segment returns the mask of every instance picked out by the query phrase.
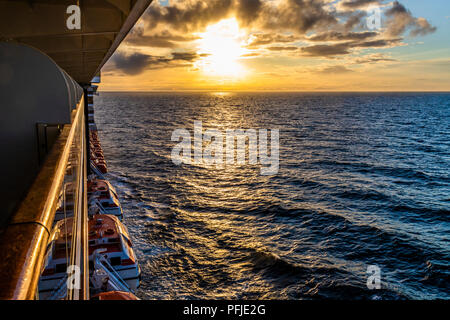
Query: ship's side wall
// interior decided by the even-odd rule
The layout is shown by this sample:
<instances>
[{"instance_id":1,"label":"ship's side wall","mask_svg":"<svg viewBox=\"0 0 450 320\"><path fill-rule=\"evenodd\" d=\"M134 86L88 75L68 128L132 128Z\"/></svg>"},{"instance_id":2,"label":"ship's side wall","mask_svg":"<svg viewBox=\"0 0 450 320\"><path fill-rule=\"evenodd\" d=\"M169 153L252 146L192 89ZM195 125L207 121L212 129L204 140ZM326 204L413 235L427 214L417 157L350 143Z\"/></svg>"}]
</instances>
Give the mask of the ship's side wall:
<instances>
[{"instance_id":1,"label":"ship's side wall","mask_svg":"<svg viewBox=\"0 0 450 320\"><path fill-rule=\"evenodd\" d=\"M12 43L0 42L0 148L1 152L0 163L0 202L4 204L0 217L0 227L4 226L38 173L40 165L51 147L51 141L57 137L61 125L71 123L71 110L81 97L81 88L47 56L35 49L25 45Z\"/></svg>"}]
</instances>

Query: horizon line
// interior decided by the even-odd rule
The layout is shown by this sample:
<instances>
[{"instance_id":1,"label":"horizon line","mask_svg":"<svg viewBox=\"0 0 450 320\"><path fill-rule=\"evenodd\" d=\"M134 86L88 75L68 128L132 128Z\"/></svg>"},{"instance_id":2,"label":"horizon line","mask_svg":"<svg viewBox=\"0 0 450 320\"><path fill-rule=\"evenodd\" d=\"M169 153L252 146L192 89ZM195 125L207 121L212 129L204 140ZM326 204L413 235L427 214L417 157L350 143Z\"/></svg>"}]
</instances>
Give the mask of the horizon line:
<instances>
[{"instance_id":1,"label":"horizon line","mask_svg":"<svg viewBox=\"0 0 450 320\"><path fill-rule=\"evenodd\" d=\"M331 90L304 90L306 91L298 90L99 90L96 92L113 93L117 92L132 93L183 93L188 92L211 93L228 93L226 92L235 93L299 93L450 93L450 90L446 91L438 90L428 90L424 91L410 90L389 90L385 91L379 90L357 90L353 91Z\"/></svg>"}]
</instances>

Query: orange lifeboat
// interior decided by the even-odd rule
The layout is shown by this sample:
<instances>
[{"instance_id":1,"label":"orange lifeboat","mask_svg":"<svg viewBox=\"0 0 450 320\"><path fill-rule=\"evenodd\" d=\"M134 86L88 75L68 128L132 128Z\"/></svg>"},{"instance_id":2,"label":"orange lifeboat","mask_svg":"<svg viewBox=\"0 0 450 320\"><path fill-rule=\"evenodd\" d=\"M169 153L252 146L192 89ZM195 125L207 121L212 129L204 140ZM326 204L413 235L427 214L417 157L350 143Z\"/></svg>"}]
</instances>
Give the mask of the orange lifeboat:
<instances>
[{"instance_id":1,"label":"orange lifeboat","mask_svg":"<svg viewBox=\"0 0 450 320\"><path fill-rule=\"evenodd\" d=\"M138 298L133 294L129 292L117 291L112 291L110 292L105 292L95 295L91 297L91 300L141 300Z\"/></svg>"}]
</instances>

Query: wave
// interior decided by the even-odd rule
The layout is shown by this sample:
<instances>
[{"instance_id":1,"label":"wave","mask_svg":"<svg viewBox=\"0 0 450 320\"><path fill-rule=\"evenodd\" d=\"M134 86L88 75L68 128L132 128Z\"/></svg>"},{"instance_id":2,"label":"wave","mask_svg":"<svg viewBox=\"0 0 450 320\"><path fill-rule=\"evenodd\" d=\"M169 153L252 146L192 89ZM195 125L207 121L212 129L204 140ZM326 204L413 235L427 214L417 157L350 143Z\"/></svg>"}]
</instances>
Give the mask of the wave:
<instances>
[{"instance_id":1,"label":"wave","mask_svg":"<svg viewBox=\"0 0 450 320\"><path fill-rule=\"evenodd\" d=\"M376 174L384 176L425 181L430 181L437 178L418 170L411 168L403 167L399 167L379 166L379 165L361 162L353 162L333 160L315 160L308 163L311 165L314 165L320 167L327 167L336 170L339 168L345 169L346 171L355 172L366 174ZM444 177L436 177L439 178L446 178Z\"/></svg>"},{"instance_id":2,"label":"wave","mask_svg":"<svg viewBox=\"0 0 450 320\"><path fill-rule=\"evenodd\" d=\"M206 94L169 94L102 94L96 104L96 122L99 127L111 180L117 189L142 267L143 280L140 295L149 298L196 298L235 297L291 299L388 299L448 297L448 248L443 240L449 227L448 190L450 180L444 151L450 110L440 106L448 104L448 95L368 95L363 98L349 94L313 96L290 94L233 94L217 100ZM192 128L194 120L232 128L280 128L280 170L277 176L262 176L251 165L222 170L206 166L174 165L170 160L170 134L175 127ZM367 289L365 267L369 264L379 265L392 282L401 285L374 292ZM243 290L243 282L253 287Z\"/></svg>"},{"instance_id":3,"label":"wave","mask_svg":"<svg viewBox=\"0 0 450 320\"><path fill-rule=\"evenodd\" d=\"M437 208L415 207L404 205L390 205L389 209L396 212L407 213L413 213L417 215L416 219L422 219L426 218L435 221L450 222L450 210L443 208L435 209ZM406 217L410 219L413 217Z\"/></svg>"}]
</instances>

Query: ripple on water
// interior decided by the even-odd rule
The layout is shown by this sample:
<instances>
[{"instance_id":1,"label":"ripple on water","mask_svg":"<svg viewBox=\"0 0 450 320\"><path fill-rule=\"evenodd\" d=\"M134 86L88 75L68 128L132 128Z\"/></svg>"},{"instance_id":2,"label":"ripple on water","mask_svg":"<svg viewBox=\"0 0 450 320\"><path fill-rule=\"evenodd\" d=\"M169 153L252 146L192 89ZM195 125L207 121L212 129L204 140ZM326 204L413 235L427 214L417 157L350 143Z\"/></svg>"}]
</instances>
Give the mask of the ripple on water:
<instances>
[{"instance_id":1,"label":"ripple on water","mask_svg":"<svg viewBox=\"0 0 450 320\"><path fill-rule=\"evenodd\" d=\"M138 294L141 298L160 299L223 299L361 299L450 298L449 198L450 180L448 173L448 134L450 107L448 94L231 94L219 97L205 93L165 94L102 93L96 100L96 120L110 172L108 177L118 190L125 216L142 269L142 284ZM280 171L275 177L260 176L258 166L227 167L222 170L200 165L175 166L170 159L172 130L180 128L192 129L195 120L203 121L203 128L280 128ZM375 292L367 288L367 266L376 264L381 268L383 289Z\"/></svg>"}]
</instances>

